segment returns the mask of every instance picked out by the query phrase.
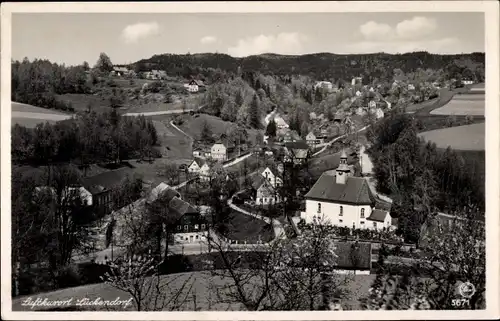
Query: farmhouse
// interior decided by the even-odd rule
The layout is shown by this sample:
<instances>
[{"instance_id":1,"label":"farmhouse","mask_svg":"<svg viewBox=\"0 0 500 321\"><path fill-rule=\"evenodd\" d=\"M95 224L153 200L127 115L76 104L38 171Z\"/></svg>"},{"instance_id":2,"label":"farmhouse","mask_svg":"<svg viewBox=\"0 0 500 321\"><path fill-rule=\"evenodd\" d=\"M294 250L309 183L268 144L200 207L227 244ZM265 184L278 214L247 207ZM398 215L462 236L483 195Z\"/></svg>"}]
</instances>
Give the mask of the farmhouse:
<instances>
[{"instance_id":1,"label":"farmhouse","mask_svg":"<svg viewBox=\"0 0 500 321\"><path fill-rule=\"evenodd\" d=\"M300 135L294 130L288 130L283 137L283 142L285 143L289 143L294 142L302 140L301 139Z\"/></svg>"},{"instance_id":2,"label":"farmhouse","mask_svg":"<svg viewBox=\"0 0 500 321\"><path fill-rule=\"evenodd\" d=\"M279 187L283 185L283 180L279 177L278 173L273 172L269 167L266 167L261 173L262 177L264 177L274 188Z\"/></svg>"},{"instance_id":3,"label":"farmhouse","mask_svg":"<svg viewBox=\"0 0 500 321\"><path fill-rule=\"evenodd\" d=\"M147 79L154 79L158 80L162 79L166 79L167 75L166 71L162 70L152 70L150 71L145 73L144 76Z\"/></svg>"},{"instance_id":4,"label":"farmhouse","mask_svg":"<svg viewBox=\"0 0 500 321\"><path fill-rule=\"evenodd\" d=\"M270 205L280 203L281 199L277 192L277 188L272 186L274 185L262 175L258 175L252 185L252 190L254 195L255 203L258 205Z\"/></svg>"},{"instance_id":5,"label":"farmhouse","mask_svg":"<svg viewBox=\"0 0 500 321\"><path fill-rule=\"evenodd\" d=\"M307 144L312 147L319 144L323 144L327 138L327 136L321 132L316 131L312 131L307 134L306 139Z\"/></svg>"},{"instance_id":6,"label":"farmhouse","mask_svg":"<svg viewBox=\"0 0 500 321\"><path fill-rule=\"evenodd\" d=\"M193 173L191 174L199 175L201 181L209 181L210 175L210 166L207 161L207 160L203 158L195 157L194 159L188 167L188 173Z\"/></svg>"},{"instance_id":7,"label":"farmhouse","mask_svg":"<svg viewBox=\"0 0 500 321\"><path fill-rule=\"evenodd\" d=\"M216 142L211 148L211 158L218 161L222 162L227 160L227 149L225 145L220 142Z\"/></svg>"},{"instance_id":8,"label":"farmhouse","mask_svg":"<svg viewBox=\"0 0 500 321\"><path fill-rule=\"evenodd\" d=\"M209 222L205 216L201 215L199 211L193 206L179 197L175 195L168 204L168 214L172 216L172 220L176 223L171 224L170 229L173 234L171 240L169 240L175 244L192 243L198 243L207 239L209 227Z\"/></svg>"},{"instance_id":9,"label":"farmhouse","mask_svg":"<svg viewBox=\"0 0 500 321\"><path fill-rule=\"evenodd\" d=\"M197 80L193 79L188 83L183 85L188 91L189 92L194 93L199 91L200 89L205 87L203 82L201 80Z\"/></svg>"},{"instance_id":10,"label":"farmhouse","mask_svg":"<svg viewBox=\"0 0 500 321\"><path fill-rule=\"evenodd\" d=\"M375 229L392 228L392 220L387 209L382 207L381 203L371 190L368 182L365 178L355 177L352 176L353 169L347 163L347 155L343 150L339 166L336 170L331 170L323 173L319 179L305 196L306 202L306 211L301 213L301 217L307 223L311 223L316 220L324 221L325 224L352 228Z\"/></svg>"},{"instance_id":11,"label":"farmhouse","mask_svg":"<svg viewBox=\"0 0 500 321\"><path fill-rule=\"evenodd\" d=\"M113 69L110 74L112 76L119 76L117 77L129 75L130 71L128 68L124 67L118 67L114 66Z\"/></svg>"}]
</instances>

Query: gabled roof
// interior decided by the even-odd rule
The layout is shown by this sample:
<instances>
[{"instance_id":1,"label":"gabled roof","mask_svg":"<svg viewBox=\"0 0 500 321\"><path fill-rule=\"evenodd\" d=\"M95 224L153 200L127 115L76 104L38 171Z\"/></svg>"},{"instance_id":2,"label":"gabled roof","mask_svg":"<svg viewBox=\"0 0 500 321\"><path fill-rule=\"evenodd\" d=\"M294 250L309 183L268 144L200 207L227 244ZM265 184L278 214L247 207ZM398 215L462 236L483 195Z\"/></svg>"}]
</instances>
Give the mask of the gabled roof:
<instances>
[{"instance_id":1,"label":"gabled roof","mask_svg":"<svg viewBox=\"0 0 500 321\"><path fill-rule=\"evenodd\" d=\"M335 175L336 175L335 171L328 171L323 173L310 190L305 196L306 199L323 200L323 201L345 203L359 205L371 205L375 203L375 198L371 192L366 179L357 177L348 177L345 184L337 184Z\"/></svg>"},{"instance_id":2,"label":"gabled roof","mask_svg":"<svg viewBox=\"0 0 500 321\"><path fill-rule=\"evenodd\" d=\"M252 187L256 190L260 188L264 185L264 187L268 189L269 191L273 191L274 189L267 179L261 175L257 175L257 176L252 184Z\"/></svg>"},{"instance_id":3,"label":"gabled roof","mask_svg":"<svg viewBox=\"0 0 500 321\"><path fill-rule=\"evenodd\" d=\"M180 198L180 194L179 192L175 190L167 184L163 182L158 185L158 186L154 188L148 196L147 201L148 202L153 202L159 198L166 198L167 200L171 200L172 198L176 196Z\"/></svg>"},{"instance_id":4,"label":"gabled roof","mask_svg":"<svg viewBox=\"0 0 500 321\"><path fill-rule=\"evenodd\" d=\"M203 81L194 79L193 79L188 83L190 84L194 84L200 86L204 86L204 85Z\"/></svg>"},{"instance_id":5,"label":"gabled roof","mask_svg":"<svg viewBox=\"0 0 500 321\"><path fill-rule=\"evenodd\" d=\"M221 148L222 147L226 148L226 147L222 142L218 142L214 144L214 146L213 144L211 148L213 149L215 147Z\"/></svg>"},{"instance_id":6,"label":"gabled roof","mask_svg":"<svg viewBox=\"0 0 500 321\"><path fill-rule=\"evenodd\" d=\"M371 214L367 219L367 220L379 222L384 222L385 219L387 215L389 215L390 214L386 211L378 209L374 209Z\"/></svg>"},{"instance_id":7,"label":"gabled roof","mask_svg":"<svg viewBox=\"0 0 500 321\"><path fill-rule=\"evenodd\" d=\"M208 162L203 158L199 157L194 157L193 161L191 162L189 166L191 166L195 161L200 168L205 164Z\"/></svg>"},{"instance_id":8,"label":"gabled roof","mask_svg":"<svg viewBox=\"0 0 500 321\"><path fill-rule=\"evenodd\" d=\"M170 215L171 215L176 219L180 219L183 215L188 214L199 214L198 210L193 206L187 202L183 200L178 197L174 197L169 203L168 206Z\"/></svg>"}]
</instances>

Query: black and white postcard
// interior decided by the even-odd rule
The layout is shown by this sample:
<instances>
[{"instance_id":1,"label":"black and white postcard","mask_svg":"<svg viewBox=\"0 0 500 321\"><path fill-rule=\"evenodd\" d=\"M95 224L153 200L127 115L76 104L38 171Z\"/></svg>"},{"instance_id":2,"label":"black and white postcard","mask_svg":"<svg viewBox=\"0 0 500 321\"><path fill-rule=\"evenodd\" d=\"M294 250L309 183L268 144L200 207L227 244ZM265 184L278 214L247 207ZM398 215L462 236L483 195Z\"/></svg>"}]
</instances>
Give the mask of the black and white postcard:
<instances>
[{"instance_id":1,"label":"black and white postcard","mask_svg":"<svg viewBox=\"0 0 500 321\"><path fill-rule=\"evenodd\" d=\"M86 319L99 320L230 320L481 319L498 317L499 172L499 6L497 1L263 2L185 2L163 3L3 3L1 9L2 98L1 119L2 318L8 320Z\"/></svg>"}]
</instances>

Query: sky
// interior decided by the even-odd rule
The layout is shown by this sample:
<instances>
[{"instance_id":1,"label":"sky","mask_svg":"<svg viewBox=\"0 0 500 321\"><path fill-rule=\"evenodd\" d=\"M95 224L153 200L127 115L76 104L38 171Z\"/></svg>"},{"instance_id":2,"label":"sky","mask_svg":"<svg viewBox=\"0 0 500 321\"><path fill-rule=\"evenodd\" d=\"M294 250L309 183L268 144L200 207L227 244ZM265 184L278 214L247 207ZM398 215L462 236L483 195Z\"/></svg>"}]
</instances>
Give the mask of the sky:
<instances>
[{"instance_id":1,"label":"sky","mask_svg":"<svg viewBox=\"0 0 500 321\"><path fill-rule=\"evenodd\" d=\"M13 13L12 18L12 60L41 58L69 65L81 64L86 60L91 66L97 61L100 51L108 54L114 64L124 64L151 57L156 54L171 53L175 54L217 52L239 57L263 53L300 54L327 52L340 54L351 53L371 53L376 52L399 53L415 51L427 51L433 53L455 53L484 52L484 13L459 12L455 13L421 12L405 13L157 13Z\"/></svg>"}]
</instances>

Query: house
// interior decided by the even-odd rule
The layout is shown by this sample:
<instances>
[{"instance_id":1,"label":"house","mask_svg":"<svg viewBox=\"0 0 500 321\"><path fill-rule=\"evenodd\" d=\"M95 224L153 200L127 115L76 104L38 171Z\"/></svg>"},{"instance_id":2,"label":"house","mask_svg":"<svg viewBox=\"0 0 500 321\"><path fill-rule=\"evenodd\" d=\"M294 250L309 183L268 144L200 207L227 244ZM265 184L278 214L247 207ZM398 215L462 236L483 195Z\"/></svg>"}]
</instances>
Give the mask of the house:
<instances>
[{"instance_id":1,"label":"house","mask_svg":"<svg viewBox=\"0 0 500 321\"><path fill-rule=\"evenodd\" d=\"M340 159L340 163L337 169L324 172L305 196L306 202L306 207L305 211L301 213L301 218L307 223L311 223L316 220L319 220L325 224L351 228L374 229L393 228L393 222L388 210L372 191L366 178L356 177L352 176L352 169L347 163L347 154L343 151Z\"/></svg>"},{"instance_id":2,"label":"house","mask_svg":"<svg viewBox=\"0 0 500 321\"><path fill-rule=\"evenodd\" d=\"M301 164L307 161L310 156L310 149L308 144L304 141L297 141L295 142L285 143L284 147L285 161L288 162L292 162L296 164Z\"/></svg>"},{"instance_id":3,"label":"house","mask_svg":"<svg viewBox=\"0 0 500 321\"><path fill-rule=\"evenodd\" d=\"M265 178L274 188L279 187L283 185L283 181L279 176L277 172L273 172L269 167L267 167L261 172L261 176Z\"/></svg>"},{"instance_id":4,"label":"house","mask_svg":"<svg viewBox=\"0 0 500 321\"><path fill-rule=\"evenodd\" d=\"M285 129L289 128L289 126L285 121L280 115L275 115L274 119L277 127L279 129Z\"/></svg>"},{"instance_id":5,"label":"house","mask_svg":"<svg viewBox=\"0 0 500 321\"><path fill-rule=\"evenodd\" d=\"M409 91L411 91L415 90L415 86L412 84L408 84L408 87L407 87Z\"/></svg>"},{"instance_id":6,"label":"house","mask_svg":"<svg viewBox=\"0 0 500 321\"><path fill-rule=\"evenodd\" d=\"M371 100L368 104L368 107L371 108L376 108L377 106L377 102L375 100Z\"/></svg>"},{"instance_id":7,"label":"house","mask_svg":"<svg viewBox=\"0 0 500 321\"><path fill-rule=\"evenodd\" d=\"M199 157L197 158L204 157L204 151L200 148L195 148L192 153L193 157Z\"/></svg>"},{"instance_id":8,"label":"house","mask_svg":"<svg viewBox=\"0 0 500 321\"><path fill-rule=\"evenodd\" d=\"M366 114L366 109L362 107L358 107L357 109L356 107L355 114L358 115L362 116Z\"/></svg>"},{"instance_id":9,"label":"house","mask_svg":"<svg viewBox=\"0 0 500 321\"><path fill-rule=\"evenodd\" d=\"M228 159L227 150L226 146L220 142L216 142L211 148L211 150L210 152L211 156L210 157L215 160L222 162L226 161Z\"/></svg>"},{"instance_id":10,"label":"house","mask_svg":"<svg viewBox=\"0 0 500 321\"><path fill-rule=\"evenodd\" d=\"M297 141L301 141L301 138L297 131L293 130L288 130L285 134L283 138L283 142L286 143L296 142Z\"/></svg>"},{"instance_id":11,"label":"house","mask_svg":"<svg viewBox=\"0 0 500 321\"><path fill-rule=\"evenodd\" d=\"M469 78L464 78L466 79L462 79L462 84L465 85L470 85L474 84L474 81L473 80Z\"/></svg>"},{"instance_id":12,"label":"house","mask_svg":"<svg viewBox=\"0 0 500 321\"><path fill-rule=\"evenodd\" d=\"M192 79L189 83L185 84L184 83L184 87L188 90L188 92L194 93L199 91L200 89L205 87L203 81L199 80Z\"/></svg>"},{"instance_id":13,"label":"house","mask_svg":"<svg viewBox=\"0 0 500 321\"><path fill-rule=\"evenodd\" d=\"M171 239L169 241L175 244L195 243L199 243L207 239L210 224L209 217L201 215L200 211L190 204L177 196L174 196L168 204L168 214L171 215L171 219L174 223L170 224L169 229L172 233Z\"/></svg>"},{"instance_id":14,"label":"house","mask_svg":"<svg viewBox=\"0 0 500 321\"><path fill-rule=\"evenodd\" d=\"M260 205L270 205L280 203L281 199L278 193L277 188L273 187L272 183L262 175L258 175L252 184L252 189L254 196L255 204Z\"/></svg>"},{"instance_id":15,"label":"house","mask_svg":"<svg viewBox=\"0 0 500 321\"><path fill-rule=\"evenodd\" d=\"M362 95L361 91L357 90L359 91L356 91L355 95L357 96L355 97L360 97Z\"/></svg>"},{"instance_id":16,"label":"house","mask_svg":"<svg viewBox=\"0 0 500 321\"><path fill-rule=\"evenodd\" d=\"M319 144L323 144L326 140L327 138L326 134L325 134L320 131L310 131L306 136L306 141L309 146L313 147Z\"/></svg>"},{"instance_id":17,"label":"house","mask_svg":"<svg viewBox=\"0 0 500 321\"><path fill-rule=\"evenodd\" d=\"M114 195L120 188L127 177L132 177L134 172L131 168L126 167L106 172L96 175L84 178L82 184L85 189L91 193L92 197L92 205L102 214L107 214L114 210L127 205L126 202L132 200L124 200L121 198L115 198ZM135 195L136 199L140 197L140 195Z\"/></svg>"},{"instance_id":18,"label":"house","mask_svg":"<svg viewBox=\"0 0 500 321\"><path fill-rule=\"evenodd\" d=\"M124 67L120 67L114 66L113 69L110 74L112 76L119 76L117 77L128 75L130 71L129 70L128 68Z\"/></svg>"},{"instance_id":19,"label":"house","mask_svg":"<svg viewBox=\"0 0 500 321\"><path fill-rule=\"evenodd\" d=\"M384 113L382 109L380 108L370 108L369 111L369 113L373 114L378 119L382 118L384 117Z\"/></svg>"},{"instance_id":20,"label":"house","mask_svg":"<svg viewBox=\"0 0 500 321\"><path fill-rule=\"evenodd\" d=\"M209 181L210 179L210 166L206 159L198 157L195 157L191 163L188 167L188 173L193 173L191 174L199 175L200 180L203 181Z\"/></svg>"},{"instance_id":21,"label":"house","mask_svg":"<svg viewBox=\"0 0 500 321\"><path fill-rule=\"evenodd\" d=\"M173 199L171 198L176 197L182 198L179 192L167 184L163 182L159 184L159 185L152 189L146 199L146 202L150 204L152 203L161 197L165 197L169 199Z\"/></svg>"},{"instance_id":22,"label":"house","mask_svg":"<svg viewBox=\"0 0 500 321\"><path fill-rule=\"evenodd\" d=\"M331 91L333 88L333 84L331 82L327 81L318 81L320 82L316 82L316 85L315 83L314 88L315 90L319 88L321 89L325 89L329 91Z\"/></svg>"},{"instance_id":23,"label":"house","mask_svg":"<svg viewBox=\"0 0 500 321\"><path fill-rule=\"evenodd\" d=\"M352 77L351 84L352 86L356 86L354 85L358 84L362 83L362 79L364 78L360 77L354 77L353 79Z\"/></svg>"}]
</instances>

